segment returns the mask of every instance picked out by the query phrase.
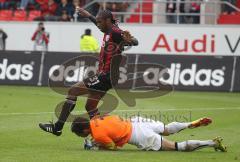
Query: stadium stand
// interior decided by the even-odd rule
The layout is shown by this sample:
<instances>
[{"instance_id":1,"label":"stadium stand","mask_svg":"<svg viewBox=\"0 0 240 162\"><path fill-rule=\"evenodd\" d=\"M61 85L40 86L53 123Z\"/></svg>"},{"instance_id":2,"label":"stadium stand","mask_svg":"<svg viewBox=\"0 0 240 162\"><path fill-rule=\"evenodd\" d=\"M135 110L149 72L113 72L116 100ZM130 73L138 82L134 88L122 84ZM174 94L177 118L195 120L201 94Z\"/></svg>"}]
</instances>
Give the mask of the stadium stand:
<instances>
[{"instance_id":1,"label":"stadium stand","mask_svg":"<svg viewBox=\"0 0 240 162\"><path fill-rule=\"evenodd\" d=\"M232 7L231 9L228 5L227 10L225 9L226 10L222 12L219 16L218 21L217 19L218 24L240 24L240 9L239 11L235 11ZM231 4L233 5L237 8L239 9L240 7L240 0L236 0L236 4Z\"/></svg>"},{"instance_id":2,"label":"stadium stand","mask_svg":"<svg viewBox=\"0 0 240 162\"><path fill-rule=\"evenodd\" d=\"M153 11L153 2L152 0L150 1L144 0L142 4L138 3L136 8L133 9L133 14L131 14L129 18L127 18L126 22L131 23L139 23L140 21L140 17L142 17L141 20L142 18L142 23L152 23L152 17L153 19L152 15L148 15L145 13L152 13ZM142 14L140 15L139 13L141 12L141 7L142 9ZM138 14L136 14L137 12Z\"/></svg>"},{"instance_id":3,"label":"stadium stand","mask_svg":"<svg viewBox=\"0 0 240 162\"><path fill-rule=\"evenodd\" d=\"M11 20L14 21L26 21L27 19L27 12L24 10L15 10L13 16Z\"/></svg>"},{"instance_id":4,"label":"stadium stand","mask_svg":"<svg viewBox=\"0 0 240 162\"><path fill-rule=\"evenodd\" d=\"M0 21L31 21L38 20L45 21L74 21L74 8L78 5L88 8L93 15L95 15L99 9L109 9L114 13L117 18L120 18L121 22L132 23L154 23L154 14L151 13L156 13L154 6L158 3L161 5L165 5L169 0L159 2L161 1L156 0L129 1L126 0L122 1L114 0L116 1L104 1L96 0L94 1L82 0L35 0L34 3L29 3L24 11L20 6L21 0L12 1L10 0L0 0ZM221 12L217 13L218 17L215 18L218 24L240 24L240 0L230 1L232 0L218 0ZM205 14L201 12L193 12L189 11L189 13L185 13L190 18L194 13L196 18L201 16ZM196 1L192 0L189 0L191 8L193 8ZM181 11L182 7L181 6L184 6L187 1L188 0L180 2L185 4L184 5L180 5L180 14L184 13ZM66 7L62 7L62 3L64 3L64 1L68 2ZM76 21L85 21L80 16ZM174 14L179 15L179 10L177 14L176 4ZM160 16L164 17L165 16L162 12ZM178 3L179 1L175 1L171 3ZM207 4L207 1L200 2ZM166 19L163 23L167 23ZM200 4L198 8L200 11ZM236 4L230 4L234 2ZM199 14L197 17L195 14ZM162 8L163 11L165 7ZM196 23L200 23L199 21Z\"/></svg>"},{"instance_id":5,"label":"stadium stand","mask_svg":"<svg viewBox=\"0 0 240 162\"><path fill-rule=\"evenodd\" d=\"M42 16L41 15L41 11L37 10L33 10L29 11L29 12L27 20L30 21L32 21L38 17Z\"/></svg>"},{"instance_id":6,"label":"stadium stand","mask_svg":"<svg viewBox=\"0 0 240 162\"><path fill-rule=\"evenodd\" d=\"M0 13L0 20L3 21L8 21L12 20L13 12L12 10L1 10Z\"/></svg>"},{"instance_id":7,"label":"stadium stand","mask_svg":"<svg viewBox=\"0 0 240 162\"><path fill-rule=\"evenodd\" d=\"M240 24L240 12L233 12L235 13L227 14L221 14L218 19L218 24Z\"/></svg>"}]
</instances>

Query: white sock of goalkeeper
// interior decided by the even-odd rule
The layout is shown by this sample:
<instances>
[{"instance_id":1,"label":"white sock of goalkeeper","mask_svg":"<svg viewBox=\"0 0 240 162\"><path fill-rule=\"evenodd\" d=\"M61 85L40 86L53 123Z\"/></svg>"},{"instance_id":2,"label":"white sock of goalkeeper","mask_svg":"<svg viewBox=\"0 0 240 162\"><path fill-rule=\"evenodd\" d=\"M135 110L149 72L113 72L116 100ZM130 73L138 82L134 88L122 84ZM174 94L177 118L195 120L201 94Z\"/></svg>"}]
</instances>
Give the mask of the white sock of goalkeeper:
<instances>
[{"instance_id":1,"label":"white sock of goalkeeper","mask_svg":"<svg viewBox=\"0 0 240 162\"><path fill-rule=\"evenodd\" d=\"M176 133L184 129L188 128L188 126L192 123L189 122L185 123L173 122L168 124L165 126L165 130L166 128L167 130L170 134L172 134Z\"/></svg>"},{"instance_id":2,"label":"white sock of goalkeeper","mask_svg":"<svg viewBox=\"0 0 240 162\"><path fill-rule=\"evenodd\" d=\"M193 151L197 149L200 149L206 147L214 147L216 145L214 141L212 140L201 141L199 140L187 140L189 141L179 142L177 143L176 141L175 145L175 149L179 151Z\"/></svg>"}]
</instances>

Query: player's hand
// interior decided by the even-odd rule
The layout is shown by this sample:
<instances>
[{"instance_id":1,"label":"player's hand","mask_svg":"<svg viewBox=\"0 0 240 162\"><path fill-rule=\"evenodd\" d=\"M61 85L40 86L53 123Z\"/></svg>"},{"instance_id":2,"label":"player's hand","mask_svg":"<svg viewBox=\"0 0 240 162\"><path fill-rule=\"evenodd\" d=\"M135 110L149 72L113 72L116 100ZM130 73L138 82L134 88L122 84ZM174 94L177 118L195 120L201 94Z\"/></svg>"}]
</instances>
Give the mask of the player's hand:
<instances>
[{"instance_id":1,"label":"player's hand","mask_svg":"<svg viewBox=\"0 0 240 162\"><path fill-rule=\"evenodd\" d=\"M86 17L90 17L91 15L88 11L84 10L84 9L77 6L75 9L75 11L81 15L81 16Z\"/></svg>"},{"instance_id":2,"label":"player's hand","mask_svg":"<svg viewBox=\"0 0 240 162\"><path fill-rule=\"evenodd\" d=\"M91 140L87 138L84 140L84 149L87 150L98 150L99 149L97 143L92 140Z\"/></svg>"},{"instance_id":3,"label":"player's hand","mask_svg":"<svg viewBox=\"0 0 240 162\"><path fill-rule=\"evenodd\" d=\"M133 37L130 33L129 31L124 31L123 34L123 38L124 42L129 43L131 43Z\"/></svg>"}]
</instances>

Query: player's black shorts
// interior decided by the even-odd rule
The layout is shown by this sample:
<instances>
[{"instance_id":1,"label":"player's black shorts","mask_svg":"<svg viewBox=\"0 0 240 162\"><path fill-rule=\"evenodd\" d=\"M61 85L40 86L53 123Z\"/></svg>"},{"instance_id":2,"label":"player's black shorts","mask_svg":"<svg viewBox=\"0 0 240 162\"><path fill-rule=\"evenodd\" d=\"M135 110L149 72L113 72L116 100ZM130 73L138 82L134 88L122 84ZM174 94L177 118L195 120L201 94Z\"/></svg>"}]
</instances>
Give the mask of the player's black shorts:
<instances>
[{"instance_id":1,"label":"player's black shorts","mask_svg":"<svg viewBox=\"0 0 240 162\"><path fill-rule=\"evenodd\" d=\"M85 86L91 90L103 91L105 92L112 88L111 80L110 77L110 73L105 74L101 73L85 79L84 79L83 83L84 81Z\"/></svg>"}]
</instances>

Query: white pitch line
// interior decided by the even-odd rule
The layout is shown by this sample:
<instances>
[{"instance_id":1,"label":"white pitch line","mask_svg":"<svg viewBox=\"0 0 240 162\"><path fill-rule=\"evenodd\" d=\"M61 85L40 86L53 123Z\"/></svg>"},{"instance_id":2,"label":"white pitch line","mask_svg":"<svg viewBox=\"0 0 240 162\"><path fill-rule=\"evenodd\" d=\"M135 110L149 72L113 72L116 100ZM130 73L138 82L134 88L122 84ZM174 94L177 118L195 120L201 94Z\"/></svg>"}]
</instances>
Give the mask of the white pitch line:
<instances>
[{"instance_id":1,"label":"white pitch line","mask_svg":"<svg viewBox=\"0 0 240 162\"><path fill-rule=\"evenodd\" d=\"M176 111L199 111L206 110L210 111L217 110L240 110L240 107L228 107L230 108L223 107L225 108L221 107L223 108L198 108L194 109L184 108L180 108L176 109L178 108L164 109L133 109L117 110L113 111L113 113L118 112L159 112L163 111L161 112ZM0 116L6 116L23 115L35 115L50 114L54 114L54 112L41 112L29 113L25 112L27 113L0 113ZM86 111L73 111L76 113L86 113Z\"/></svg>"},{"instance_id":2,"label":"white pitch line","mask_svg":"<svg viewBox=\"0 0 240 162\"><path fill-rule=\"evenodd\" d=\"M240 110L240 107L233 107L231 108L198 108L194 109L186 108L178 108L162 109L137 109L133 110L135 109L130 110L132 109L128 110L117 110L113 112L136 112L134 111L147 112L162 111L195 111L210 110Z\"/></svg>"},{"instance_id":3,"label":"white pitch line","mask_svg":"<svg viewBox=\"0 0 240 162\"><path fill-rule=\"evenodd\" d=\"M30 113L26 112L24 113L0 113L0 116L5 116L18 115L34 115L47 114L53 114L53 112L42 112Z\"/></svg>"}]
</instances>

